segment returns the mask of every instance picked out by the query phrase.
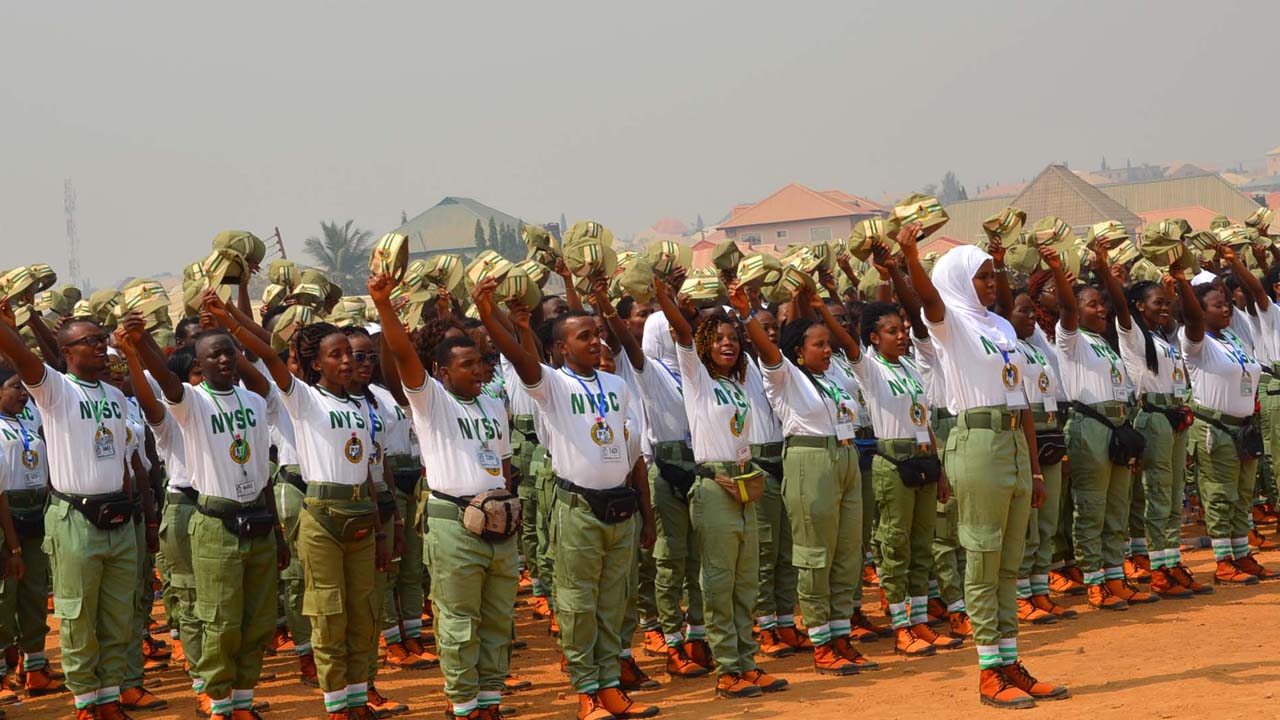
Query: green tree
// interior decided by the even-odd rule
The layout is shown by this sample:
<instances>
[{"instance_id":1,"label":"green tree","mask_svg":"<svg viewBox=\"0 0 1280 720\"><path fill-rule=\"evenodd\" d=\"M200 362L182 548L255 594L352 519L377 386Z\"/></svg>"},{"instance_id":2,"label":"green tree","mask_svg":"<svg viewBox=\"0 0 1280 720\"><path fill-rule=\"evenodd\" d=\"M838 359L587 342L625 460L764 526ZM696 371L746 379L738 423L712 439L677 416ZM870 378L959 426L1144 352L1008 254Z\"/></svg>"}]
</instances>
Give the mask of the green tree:
<instances>
[{"instance_id":1,"label":"green tree","mask_svg":"<svg viewBox=\"0 0 1280 720\"><path fill-rule=\"evenodd\" d=\"M704 220L700 214L697 214L694 232L702 232L705 228Z\"/></svg>"},{"instance_id":2,"label":"green tree","mask_svg":"<svg viewBox=\"0 0 1280 720\"><path fill-rule=\"evenodd\" d=\"M568 225L564 213L562 212L559 219L559 237L562 238L564 233L568 232Z\"/></svg>"},{"instance_id":3,"label":"green tree","mask_svg":"<svg viewBox=\"0 0 1280 720\"><path fill-rule=\"evenodd\" d=\"M941 187L937 196L939 201L944 204L957 202L963 199L962 194L962 188L954 172L948 170L941 181Z\"/></svg>"},{"instance_id":4,"label":"green tree","mask_svg":"<svg viewBox=\"0 0 1280 720\"><path fill-rule=\"evenodd\" d=\"M488 244L489 248L497 252L501 252L501 237L494 217L490 216L488 220Z\"/></svg>"},{"instance_id":5,"label":"green tree","mask_svg":"<svg viewBox=\"0 0 1280 720\"><path fill-rule=\"evenodd\" d=\"M485 231L482 223L478 217L475 222L474 231L475 245L480 250L484 250L486 247Z\"/></svg>"},{"instance_id":6,"label":"green tree","mask_svg":"<svg viewBox=\"0 0 1280 720\"><path fill-rule=\"evenodd\" d=\"M407 214L402 208L401 217L401 225L407 224L408 220Z\"/></svg>"},{"instance_id":7,"label":"green tree","mask_svg":"<svg viewBox=\"0 0 1280 720\"><path fill-rule=\"evenodd\" d=\"M342 223L321 221L322 232L320 237L312 236L305 239L304 248L313 261L316 267L323 271L330 281L339 285L347 294L359 294L362 290L371 252L374 245L374 239L371 232L355 227L353 219Z\"/></svg>"}]
</instances>

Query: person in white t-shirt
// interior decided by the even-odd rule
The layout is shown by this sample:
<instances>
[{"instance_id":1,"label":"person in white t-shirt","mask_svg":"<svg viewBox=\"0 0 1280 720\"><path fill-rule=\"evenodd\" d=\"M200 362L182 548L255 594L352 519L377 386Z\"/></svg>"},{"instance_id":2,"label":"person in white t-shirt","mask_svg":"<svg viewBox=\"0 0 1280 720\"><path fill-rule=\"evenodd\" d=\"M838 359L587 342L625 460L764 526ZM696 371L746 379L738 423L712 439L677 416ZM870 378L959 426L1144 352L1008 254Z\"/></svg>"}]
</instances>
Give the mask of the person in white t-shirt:
<instances>
[{"instance_id":1,"label":"person in white t-shirt","mask_svg":"<svg viewBox=\"0 0 1280 720\"><path fill-rule=\"evenodd\" d=\"M560 639L570 677L578 695L579 717L604 717L621 713L644 718L658 713L658 708L637 706L620 687L620 657L624 644L620 636L638 537L647 545L653 536L653 520L646 494L637 489L636 461L629 448L626 426L634 400L631 390L620 377L597 369L602 347L595 318L579 310L562 314L552 326L552 339L566 364L559 371L545 365L511 336L497 319L493 293L498 284L491 277L478 284L473 292L476 308L501 353L508 358L540 413L557 485L552 524L556 531L554 600L561 632ZM635 527L637 513L644 519L644 530L638 534Z\"/></svg>"},{"instance_id":2,"label":"person in white t-shirt","mask_svg":"<svg viewBox=\"0 0 1280 720\"><path fill-rule=\"evenodd\" d=\"M1067 696L1066 688L1035 680L1019 660L1017 646L1016 575L1023 556L1030 509L1042 505L1045 488L1038 460L1035 432L1022 380L1027 367L1017 347L1016 335L1007 321L986 309L997 301L996 273L991 256L971 244L951 249L937 262L930 277L921 264L917 242L922 228L913 222L896 233L912 284L923 304L925 321L939 357L948 390L948 409L957 416L957 423L948 438L943 465L958 501L959 535L966 552L965 596L978 650L980 700L985 704L1008 708L1029 707L1038 699L1055 699Z\"/></svg>"},{"instance_id":3,"label":"person in white t-shirt","mask_svg":"<svg viewBox=\"0 0 1280 720\"><path fill-rule=\"evenodd\" d=\"M1124 361L1104 337L1109 316L1101 288L1090 285L1071 285L1057 251L1044 245L1040 253L1053 274L1060 312L1054 340L1060 359L1061 379L1072 402L1073 414L1066 427L1067 445L1072 467L1073 537L1077 564L1082 571L1089 605L1104 610L1125 610L1130 604L1156 602L1160 597L1136 588L1126 577L1124 569L1127 528L1133 480L1133 467L1113 460L1110 451L1115 426L1132 427L1129 408L1130 384ZM1095 274L1106 284L1117 285L1109 294L1123 296L1119 280L1107 262L1107 249L1101 242L1095 251ZM1114 309L1122 326L1132 324L1127 305L1121 302Z\"/></svg>"},{"instance_id":4,"label":"person in white t-shirt","mask_svg":"<svg viewBox=\"0 0 1280 720\"><path fill-rule=\"evenodd\" d=\"M1195 421L1188 435L1192 454L1196 458L1201 499L1204 505L1206 530L1210 538L1216 562L1215 582L1219 584L1254 584L1275 574L1258 563L1250 550L1247 537L1259 455L1263 452L1254 408L1262 367L1230 328L1234 310L1222 287L1214 283L1195 287L1193 296L1184 286L1181 301L1185 323L1181 338L1182 350L1190 369ZM1263 313L1271 303L1257 279L1247 269L1231 247L1223 245L1216 250Z\"/></svg>"},{"instance_id":5,"label":"person in white t-shirt","mask_svg":"<svg viewBox=\"0 0 1280 720\"><path fill-rule=\"evenodd\" d=\"M14 316L7 302L0 303L0 349L17 371L43 417L52 497L46 510L44 548L50 559L54 598L54 617L59 618L62 665L79 720L120 720L126 717L120 703L120 687L126 671L126 656L133 636L132 621L138 557L133 517L133 481L126 460L126 399L118 389L106 383L108 335L95 321L68 320L59 328L58 343L68 371L64 374L53 369L30 351L16 329Z\"/></svg>"},{"instance_id":6,"label":"person in white t-shirt","mask_svg":"<svg viewBox=\"0 0 1280 720\"><path fill-rule=\"evenodd\" d=\"M367 404L346 393L354 371L351 343L342 330L324 321L300 328L291 340L290 352L303 376L296 379L268 342L248 326L250 319L217 303L208 303L211 311L251 353L263 359L278 390L281 402L293 423L302 473L307 485L306 507L299 520L297 546L307 573L303 610L312 622L312 645L326 711L332 720L373 713L369 706L368 668L375 651L379 618L374 611L375 573L387 571L391 547L373 501L377 493L368 461L373 445Z\"/></svg>"},{"instance_id":7,"label":"person in white t-shirt","mask_svg":"<svg viewBox=\"0 0 1280 720\"><path fill-rule=\"evenodd\" d=\"M1263 380L1259 390L1260 420L1268 462L1262 467L1253 514L1255 525L1277 523L1280 519L1275 509L1280 505L1280 493L1277 480L1280 476L1280 461L1272 460L1280 451L1280 307L1275 303L1280 289L1280 263L1274 263L1267 270L1261 281L1269 301L1266 310L1259 310L1253 318L1257 340L1255 348L1264 348L1267 356ZM1251 544L1257 547L1257 528L1250 534Z\"/></svg>"}]
</instances>

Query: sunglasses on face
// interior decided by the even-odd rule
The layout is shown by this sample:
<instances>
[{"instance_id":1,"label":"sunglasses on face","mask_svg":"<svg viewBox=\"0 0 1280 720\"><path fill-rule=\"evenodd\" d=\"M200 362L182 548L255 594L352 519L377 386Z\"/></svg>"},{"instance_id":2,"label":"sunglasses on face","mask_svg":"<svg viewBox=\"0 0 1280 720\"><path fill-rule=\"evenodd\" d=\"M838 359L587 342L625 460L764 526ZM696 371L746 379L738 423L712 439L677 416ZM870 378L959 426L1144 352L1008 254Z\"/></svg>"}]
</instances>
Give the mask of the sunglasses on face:
<instances>
[{"instance_id":1,"label":"sunglasses on face","mask_svg":"<svg viewBox=\"0 0 1280 720\"><path fill-rule=\"evenodd\" d=\"M372 362L376 362L380 359L380 354L376 352L353 352L353 360L358 363Z\"/></svg>"},{"instance_id":2,"label":"sunglasses on face","mask_svg":"<svg viewBox=\"0 0 1280 720\"><path fill-rule=\"evenodd\" d=\"M108 336L105 334L90 334L75 340L64 343L65 347L81 346L79 345L94 347L108 344Z\"/></svg>"}]
</instances>

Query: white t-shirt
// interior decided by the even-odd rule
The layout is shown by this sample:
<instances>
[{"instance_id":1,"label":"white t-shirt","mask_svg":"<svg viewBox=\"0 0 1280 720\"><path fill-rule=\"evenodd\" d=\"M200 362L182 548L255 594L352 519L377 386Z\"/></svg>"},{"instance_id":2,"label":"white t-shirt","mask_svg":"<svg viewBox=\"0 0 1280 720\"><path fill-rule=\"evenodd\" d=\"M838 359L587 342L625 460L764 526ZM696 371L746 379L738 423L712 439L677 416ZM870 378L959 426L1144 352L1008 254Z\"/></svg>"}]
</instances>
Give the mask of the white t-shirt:
<instances>
[{"instance_id":1,"label":"white t-shirt","mask_svg":"<svg viewBox=\"0 0 1280 720\"><path fill-rule=\"evenodd\" d=\"M1022 379L1026 372L1025 360L1016 347L1006 353L1001 350L995 340L968 326L955 314L946 309L942 323L933 323L925 318L945 379L948 394L947 407L950 412L957 415L972 408L1005 406L1013 411L1028 406Z\"/></svg>"},{"instance_id":2,"label":"white t-shirt","mask_svg":"<svg viewBox=\"0 0 1280 720\"><path fill-rule=\"evenodd\" d=\"M21 413L17 416L0 416L0 491L43 490L46 486L48 475L48 463L45 443L34 428L21 418Z\"/></svg>"},{"instance_id":3,"label":"white t-shirt","mask_svg":"<svg viewBox=\"0 0 1280 720\"><path fill-rule=\"evenodd\" d=\"M637 390L642 404L645 417L645 425L652 445L664 442L690 442L691 434L682 392L683 367L669 368L656 359L646 356L644 369L629 368L628 382L634 382L633 388ZM619 354L618 365L630 365L625 352ZM627 376L620 370L619 376Z\"/></svg>"},{"instance_id":4,"label":"white t-shirt","mask_svg":"<svg viewBox=\"0 0 1280 720\"><path fill-rule=\"evenodd\" d=\"M505 356L501 356L499 372L506 378L506 384L510 409L513 416L532 416L537 426L538 417L536 404L524 389L511 363Z\"/></svg>"},{"instance_id":5,"label":"white t-shirt","mask_svg":"<svg viewBox=\"0 0 1280 720\"><path fill-rule=\"evenodd\" d=\"M157 453L164 463L167 477L167 487L171 490L192 487L191 476L185 461L185 445L180 427L170 411L166 409L159 424L147 423L155 438Z\"/></svg>"},{"instance_id":6,"label":"white t-shirt","mask_svg":"<svg viewBox=\"0 0 1280 720\"><path fill-rule=\"evenodd\" d=\"M677 345L677 356L684 385L683 403L691 425L694 457L696 462L746 462L750 460L749 427L754 420L743 384L731 379L712 377L693 348Z\"/></svg>"},{"instance_id":7,"label":"white t-shirt","mask_svg":"<svg viewBox=\"0 0 1280 720\"><path fill-rule=\"evenodd\" d=\"M27 403L22 412L16 416L23 421L24 425L30 431L37 432L43 428L43 420L40 412L36 405L34 400L29 398Z\"/></svg>"},{"instance_id":8,"label":"white t-shirt","mask_svg":"<svg viewBox=\"0 0 1280 720\"><path fill-rule=\"evenodd\" d=\"M539 436L551 454L554 474L578 486L591 489L609 489L623 486L636 458L632 457L628 448L627 423L632 402L631 391L620 377L599 370L589 377L578 377L568 368L559 371L543 364L541 382L525 389L539 408L546 433Z\"/></svg>"},{"instance_id":9,"label":"white t-shirt","mask_svg":"<svg viewBox=\"0 0 1280 720\"><path fill-rule=\"evenodd\" d=\"M406 390L426 472L431 489L455 497L469 496L506 486L502 461L511 457L506 408L501 401L483 393L472 400L464 401L449 393L437 379L427 377L422 387Z\"/></svg>"},{"instance_id":10,"label":"white t-shirt","mask_svg":"<svg viewBox=\"0 0 1280 720\"><path fill-rule=\"evenodd\" d=\"M1087 404L1111 401L1127 401L1129 393L1124 364L1119 356L1101 336L1080 328L1075 332L1067 332L1059 322L1056 331L1056 345L1061 355L1062 381L1071 400Z\"/></svg>"},{"instance_id":11,"label":"white t-shirt","mask_svg":"<svg viewBox=\"0 0 1280 720\"><path fill-rule=\"evenodd\" d=\"M642 338L642 350L647 357L656 359L664 364L670 371L678 373L678 361L676 355L676 344L672 335L669 322L664 313L656 312L649 315L646 321Z\"/></svg>"},{"instance_id":12,"label":"white t-shirt","mask_svg":"<svg viewBox=\"0 0 1280 720\"><path fill-rule=\"evenodd\" d=\"M946 379L938 354L931 337L923 339L913 337L912 341L916 351L915 359L924 379L925 391L932 418L937 409L946 409L948 402ZM926 344L931 352L922 352Z\"/></svg>"},{"instance_id":13,"label":"white t-shirt","mask_svg":"<svg viewBox=\"0 0 1280 720\"><path fill-rule=\"evenodd\" d=\"M1235 335L1238 342L1245 352L1251 356L1255 356L1255 343L1253 323L1248 312L1233 305L1229 328Z\"/></svg>"},{"instance_id":14,"label":"white t-shirt","mask_svg":"<svg viewBox=\"0 0 1280 720\"><path fill-rule=\"evenodd\" d=\"M859 381L852 368L852 364L844 354L842 350L832 352L828 374L831 378L839 381L847 392L855 401L853 407L855 412L854 427L858 429L871 427L872 423L869 410Z\"/></svg>"},{"instance_id":15,"label":"white t-shirt","mask_svg":"<svg viewBox=\"0 0 1280 720\"><path fill-rule=\"evenodd\" d=\"M398 405L388 389L378 385L370 385L368 389L379 403L377 411L384 426L378 433L378 441L382 446L385 453L389 455L407 455L411 453L410 430L411 422L405 409Z\"/></svg>"},{"instance_id":16,"label":"white t-shirt","mask_svg":"<svg viewBox=\"0 0 1280 720\"><path fill-rule=\"evenodd\" d=\"M765 392L780 416L785 436L835 437L842 440L851 440L855 432L856 402L834 372L813 375L813 380L784 356L776 367L763 366ZM822 387L821 393L814 381Z\"/></svg>"},{"instance_id":17,"label":"white t-shirt","mask_svg":"<svg viewBox=\"0 0 1280 720\"><path fill-rule=\"evenodd\" d=\"M385 434L387 427L386 417L384 408L375 408L366 395L360 396L350 396L362 405L369 421L370 433L370 446L371 450L368 454L368 465L376 492L384 492L388 491L384 475L384 467L386 452L386 438Z\"/></svg>"},{"instance_id":18,"label":"white t-shirt","mask_svg":"<svg viewBox=\"0 0 1280 720\"><path fill-rule=\"evenodd\" d=\"M892 364L872 348L863 352L851 365L866 398L873 429L878 439L910 439L922 445L933 444L929 434L929 407L923 374L913 359L907 356ZM921 347L922 352L932 352L932 348L927 345Z\"/></svg>"},{"instance_id":19,"label":"white t-shirt","mask_svg":"<svg viewBox=\"0 0 1280 720\"><path fill-rule=\"evenodd\" d=\"M252 503L268 485L270 432L267 423L267 400L243 388L235 386L224 392L215 391L203 385L197 388L184 383L182 396L178 402L168 402L168 408L181 430L192 486L201 494L241 503Z\"/></svg>"},{"instance_id":20,"label":"white t-shirt","mask_svg":"<svg viewBox=\"0 0 1280 720\"><path fill-rule=\"evenodd\" d=\"M1196 402L1207 409L1242 418L1254 415L1255 397L1260 379L1260 364L1242 348L1244 344L1230 329L1222 331L1221 337L1215 337L1207 332L1203 340L1197 343L1189 341L1184 330L1180 330L1180 341L1187 363L1191 369L1191 382Z\"/></svg>"},{"instance_id":21,"label":"white t-shirt","mask_svg":"<svg viewBox=\"0 0 1280 720\"><path fill-rule=\"evenodd\" d=\"M743 387L750 405L750 421L747 425L747 439L750 444L759 445L783 442L784 438L781 423L774 411L765 391L763 376L756 359L748 356L746 362L746 380Z\"/></svg>"},{"instance_id":22,"label":"white t-shirt","mask_svg":"<svg viewBox=\"0 0 1280 720\"><path fill-rule=\"evenodd\" d=\"M347 485L363 484L368 477L371 446L368 409L364 402L353 398L336 396L321 387L309 385L294 377L288 392L281 392L281 401L293 423L302 473L306 482L322 482Z\"/></svg>"},{"instance_id":23,"label":"white t-shirt","mask_svg":"<svg viewBox=\"0 0 1280 720\"><path fill-rule=\"evenodd\" d=\"M1023 386L1031 405L1042 405L1046 412L1059 412L1058 395L1060 385L1054 367L1045 353L1026 339L1018 339L1018 347L1026 366L1026 371L1023 375Z\"/></svg>"},{"instance_id":24,"label":"white t-shirt","mask_svg":"<svg viewBox=\"0 0 1280 720\"><path fill-rule=\"evenodd\" d=\"M276 447L277 453L277 462L278 466L300 465L293 422L280 399L282 395L271 377L266 375L271 382L271 393L276 396L273 401L268 403L268 423L272 445Z\"/></svg>"},{"instance_id":25,"label":"white t-shirt","mask_svg":"<svg viewBox=\"0 0 1280 720\"><path fill-rule=\"evenodd\" d=\"M1058 404L1064 407L1069 401L1065 388L1062 383L1061 360L1059 353L1055 345L1037 324L1029 341L1032 346L1039 350L1052 366Z\"/></svg>"},{"instance_id":26,"label":"white t-shirt","mask_svg":"<svg viewBox=\"0 0 1280 720\"><path fill-rule=\"evenodd\" d=\"M1275 302L1269 302L1266 311L1259 311L1258 316L1250 316L1252 334L1254 341L1253 346L1255 357L1260 363L1264 363L1269 366L1280 361L1280 309Z\"/></svg>"},{"instance_id":27,"label":"white t-shirt","mask_svg":"<svg viewBox=\"0 0 1280 720\"><path fill-rule=\"evenodd\" d=\"M1139 395L1149 393L1171 394L1186 399L1189 389L1188 377L1181 350L1156 333L1150 335L1155 349L1157 368L1154 372L1147 366L1145 338L1135 321L1127 331L1116 322L1121 356L1128 374Z\"/></svg>"},{"instance_id":28,"label":"white t-shirt","mask_svg":"<svg viewBox=\"0 0 1280 720\"><path fill-rule=\"evenodd\" d=\"M86 383L63 374L46 365L41 382L27 387L43 418L51 481L54 488L65 493L82 495L103 494L123 491L123 476L126 460L128 435L126 399L119 389L102 382Z\"/></svg>"}]
</instances>

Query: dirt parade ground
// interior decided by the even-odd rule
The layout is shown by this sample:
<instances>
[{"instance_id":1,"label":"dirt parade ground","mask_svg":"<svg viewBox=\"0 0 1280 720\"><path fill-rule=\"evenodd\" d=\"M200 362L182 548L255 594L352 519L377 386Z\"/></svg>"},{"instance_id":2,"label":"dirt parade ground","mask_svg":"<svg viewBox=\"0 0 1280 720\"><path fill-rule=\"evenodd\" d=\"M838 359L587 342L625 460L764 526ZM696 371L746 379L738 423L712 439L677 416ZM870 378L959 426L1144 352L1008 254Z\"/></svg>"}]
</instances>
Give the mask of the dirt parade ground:
<instances>
[{"instance_id":1,"label":"dirt parade ground","mask_svg":"<svg viewBox=\"0 0 1280 720\"><path fill-rule=\"evenodd\" d=\"M1047 626L1021 626L1020 649L1030 670L1044 679L1069 685L1071 698L1058 702L1043 702L1026 716L1110 718L1267 718L1280 690L1280 660L1276 634L1280 618L1280 580L1247 587L1218 587L1213 595L1186 600L1167 600L1117 613L1090 609L1082 596L1058 599L1081 613L1079 618ZM713 697L714 679L672 680L663 672L663 659L644 657L638 634L633 645L643 669L662 684L659 689L634 694L636 698L659 706L665 718L829 718L855 715L859 718L960 718L1004 715L978 703L976 661L972 644L929 658L906 660L893 654L891 639L861 644L860 649L883 669L846 678L821 677L812 672L810 655L761 661L768 671L790 680L790 689L754 700L718 700ZM543 621L534 621L524 596L517 601L518 636L529 644L512 658L515 677L534 683L532 689L504 697L504 710L515 710L518 718L572 718L575 698L558 666L559 652ZM321 711L319 692L299 685L296 658L282 655L267 658L264 671L275 676L259 685L256 698L270 702L267 720L319 717ZM441 717L445 708L440 671L381 671L377 685L385 695L411 706L404 718ZM136 720L187 720L196 716L189 682L176 667L148 675L150 688L170 705L164 711L132 713ZM6 707L9 718L62 718L70 712L70 697L64 694ZM1186 553L1188 564L1203 582L1212 581L1213 559L1208 549ZM881 621L877 592L869 592L866 611ZM58 665L57 628L49 635L50 658ZM1280 551L1259 554L1264 565L1280 564ZM162 618L162 607L157 603L154 617Z\"/></svg>"}]
</instances>

